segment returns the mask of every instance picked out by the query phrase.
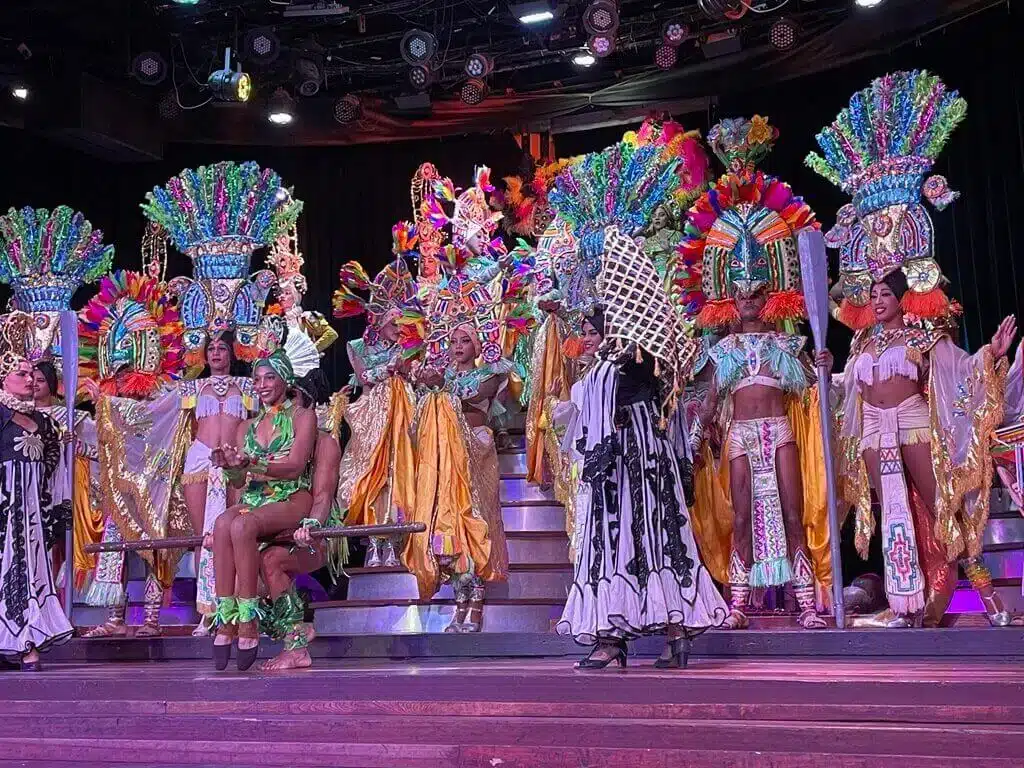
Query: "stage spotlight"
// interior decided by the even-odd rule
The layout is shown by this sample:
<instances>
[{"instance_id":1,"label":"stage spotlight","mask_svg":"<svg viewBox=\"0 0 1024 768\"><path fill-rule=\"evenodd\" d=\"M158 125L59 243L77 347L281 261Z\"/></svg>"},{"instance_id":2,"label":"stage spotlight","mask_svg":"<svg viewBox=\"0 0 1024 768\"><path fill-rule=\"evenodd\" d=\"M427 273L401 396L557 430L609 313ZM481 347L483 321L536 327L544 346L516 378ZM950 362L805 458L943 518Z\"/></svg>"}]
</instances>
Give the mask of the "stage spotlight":
<instances>
[{"instance_id":1,"label":"stage spotlight","mask_svg":"<svg viewBox=\"0 0 1024 768\"><path fill-rule=\"evenodd\" d=\"M26 86L19 84L11 86L11 93L14 98L23 101L28 99L29 95L29 90Z\"/></svg>"},{"instance_id":2,"label":"stage spotlight","mask_svg":"<svg viewBox=\"0 0 1024 768\"><path fill-rule=\"evenodd\" d=\"M736 20L742 17L746 12L746 8L742 0L698 0L698 6L705 15L716 21L724 19Z\"/></svg>"},{"instance_id":3,"label":"stage spotlight","mask_svg":"<svg viewBox=\"0 0 1024 768\"><path fill-rule=\"evenodd\" d=\"M148 51L138 54L134 59L132 65L132 74L141 84L152 86L160 84L166 77L168 68L166 62L160 54L152 51Z\"/></svg>"},{"instance_id":4,"label":"stage spotlight","mask_svg":"<svg viewBox=\"0 0 1024 768\"><path fill-rule=\"evenodd\" d=\"M619 26L619 15L617 7L613 0L593 0L584 11L582 20L585 29L592 36L604 36L613 37Z\"/></svg>"},{"instance_id":5,"label":"stage spotlight","mask_svg":"<svg viewBox=\"0 0 1024 768\"><path fill-rule=\"evenodd\" d=\"M335 101L333 110L334 118L338 123L347 124L355 122L361 115L361 102L358 96L354 94L348 94L343 97Z\"/></svg>"},{"instance_id":6,"label":"stage spotlight","mask_svg":"<svg viewBox=\"0 0 1024 768\"><path fill-rule=\"evenodd\" d=\"M411 66L424 65L432 59L436 51L436 39L431 33L415 29L408 32L403 36L400 46L401 57Z\"/></svg>"},{"instance_id":7,"label":"stage spotlight","mask_svg":"<svg viewBox=\"0 0 1024 768\"><path fill-rule=\"evenodd\" d=\"M595 35L588 40L588 48L595 57L602 58L609 56L615 50L615 41L614 37L603 35Z\"/></svg>"},{"instance_id":8,"label":"stage spotlight","mask_svg":"<svg viewBox=\"0 0 1024 768\"><path fill-rule=\"evenodd\" d=\"M464 66L464 71L468 78L482 78L487 76L491 71L493 67L493 62L487 55L480 53L475 53L468 58Z\"/></svg>"},{"instance_id":9,"label":"stage spotlight","mask_svg":"<svg viewBox=\"0 0 1024 768\"><path fill-rule=\"evenodd\" d=\"M268 107L267 117L268 121L275 125L282 126L290 124L294 119L294 101L285 90L278 88L271 98Z\"/></svg>"},{"instance_id":10,"label":"stage spotlight","mask_svg":"<svg viewBox=\"0 0 1024 768\"><path fill-rule=\"evenodd\" d=\"M769 31L769 40L772 46L778 50L783 51L793 48L796 44L799 32L798 28L795 22L789 19L783 18L774 22Z\"/></svg>"},{"instance_id":11,"label":"stage spotlight","mask_svg":"<svg viewBox=\"0 0 1024 768\"><path fill-rule=\"evenodd\" d=\"M514 17L524 24L534 24L543 23L554 19L554 12L551 3L545 0L541 0L536 2L526 2L510 4L509 8Z\"/></svg>"},{"instance_id":12,"label":"stage spotlight","mask_svg":"<svg viewBox=\"0 0 1024 768\"><path fill-rule=\"evenodd\" d=\"M251 81L248 74L241 72L240 67L238 71L232 71L231 66L231 48L225 48L224 69L213 71L209 77L207 83L213 94L214 98L225 101L247 102L250 96L252 88Z\"/></svg>"},{"instance_id":13,"label":"stage spotlight","mask_svg":"<svg viewBox=\"0 0 1024 768\"><path fill-rule=\"evenodd\" d=\"M668 70L674 67L677 61L677 47L665 44L658 47L655 52L654 60L657 67L663 70Z\"/></svg>"},{"instance_id":14,"label":"stage spotlight","mask_svg":"<svg viewBox=\"0 0 1024 768\"><path fill-rule=\"evenodd\" d=\"M575 65L584 68L592 66L596 63L596 59L590 52L580 52L575 55L572 60Z\"/></svg>"},{"instance_id":15,"label":"stage spotlight","mask_svg":"<svg viewBox=\"0 0 1024 768\"><path fill-rule=\"evenodd\" d=\"M677 46L681 45L690 35L690 29L688 25L679 21L669 21L663 26L662 35L663 41L666 45Z\"/></svg>"},{"instance_id":16,"label":"stage spotlight","mask_svg":"<svg viewBox=\"0 0 1024 768\"><path fill-rule=\"evenodd\" d=\"M295 68L298 85L298 90L301 95L305 97L311 97L316 95L319 91L323 76L319 65L313 60L306 58L301 58L296 61Z\"/></svg>"},{"instance_id":17,"label":"stage spotlight","mask_svg":"<svg viewBox=\"0 0 1024 768\"><path fill-rule=\"evenodd\" d=\"M178 117L182 111L176 95L173 89L166 92L161 98L158 105L158 109L160 117L165 120L172 120Z\"/></svg>"},{"instance_id":18,"label":"stage spotlight","mask_svg":"<svg viewBox=\"0 0 1024 768\"><path fill-rule=\"evenodd\" d=\"M193 6L198 4L200 0L172 0L176 5L189 6Z\"/></svg>"},{"instance_id":19,"label":"stage spotlight","mask_svg":"<svg viewBox=\"0 0 1024 768\"><path fill-rule=\"evenodd\" d=\"M885 0L855 0L855 5L862 8L872 8L882 4Z\"/></svg>"},{"instance_id":20,"label":"stage spotlight","mask_svg":"<svg viewBox=\"0 0 1024 768\"><path fill-rule=\"evenodd\" d=\"M463 103L472 106L478 105L484 101L487 95L487 85L483 80L476 78L471 78L464 83L460 90L460 97Z\"/></svg>"},{"instance_id":21,"label":"stage spotlight","mask_svg":"<svg viewBox=\"0 0 1024 768\"><path fill-rule=\"evenodd\" d=\"M272 29L263 27L249 30L245 36L244 47L247 61L254 64L263 65L273 63L280 55L280 40Z\"/></svg>"},{"instance_id":22,"label":"stage spotlight","mask_svg":"<svg viewBox=\"0 0 1024 768\"><path fill-rule=\"evenodd\" d=\"M431 82L431 74L429 69L424 66L412 66L408 71L407 75L410 85L418 91L426 91Z\"/></svg>"}]
</instances>

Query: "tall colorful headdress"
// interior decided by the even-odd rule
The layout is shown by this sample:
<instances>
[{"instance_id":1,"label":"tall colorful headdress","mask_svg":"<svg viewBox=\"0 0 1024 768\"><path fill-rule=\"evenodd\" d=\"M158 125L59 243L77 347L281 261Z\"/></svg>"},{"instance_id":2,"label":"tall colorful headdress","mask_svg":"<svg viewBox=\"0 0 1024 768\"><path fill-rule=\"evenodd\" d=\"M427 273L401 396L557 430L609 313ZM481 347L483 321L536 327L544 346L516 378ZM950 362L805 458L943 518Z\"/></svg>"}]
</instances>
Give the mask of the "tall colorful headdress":
<instances>
[{"instance_id":1,"label":"tall colorful headdress","mask_svg":"<svg viewBox=\"0 0 1024 768\"><path fill-rule=\"evenodd\" d=\"M509 176L504 178L505 188L501 196L503 212L503 224L509 232L524 237L540 238L552 222L553 213L547 198L556 178L574 159L560 159L553 162L536 167L530 176Z\"/></svg>"},{"instance_id":2,"label":"tall colorful headdress","mask_svg":"<svg viewBox=\"0 0 1024 768\"><path fill-rule=\"evenodd\" d=\"M332 298L334 317L347 318L367 314L367 325L363 339L369 344L375 343L379 328L384 324L400 316L405 306L414 299L418 288L406 260L415 256L417 240L415 228L407 222L398 222L392 229L394 258L371 280L360 262L352 261L342 265L339 274L341 283Z\"/></svg>"},{"instance_id":3,"label":"tall colorful headdress","mask_svg":"<svg viewBox=\"0 0 1024 768\"><path fill-rule=\"evenodd\" d=\"M101 280L98 292L79 313L80 374L84 378L93 378L106 393L143 399L153 395L166 383L181 376L184 368L182 326L174 299L156 279L142 273L118 270Z\"/></svg>"},{"instance_id":4,"label":"tall colorful headdress","mask_svg":"<svg viewBox=\"0 0 1024 768\"><path fill-rule=\"evenodd\" d=\"M19 311L14 311L0 316L0 383L23 362L32 359L35 343L35 321L32 315Z\"/></svg>"},{"instance_id":5,"label":"tall colorful headdress","mask_svg":"<svg viewBox=\"0 0 1024 768\"><path fill-rule=\"evenodd\" d=\"M451 179L445 178L436 180L434 186L434 194L428 201L431 223L438 229L450 224L452 244L461 250L473 236L480 236L484 242L493 244L492 239L502 218L502 213L493 209L489 201L489 195L495 191L490 179L490 169L484 165L476 169L472 186L459 193ZM454 203L454 212L449 216L445 211L442 203Z\"/></svg>"},{"instance_id":6,"label":"tall colorful headdress","mask_svg":"<svg viewBox=\"0 0 1024 768\"><path fill-rule=\"evenodd\" d=\"M444 227L436 227L431 220L431 213L435 184L442 179L435 165L428 162L420 165L411 180L410 193L413 215L413 225L417 236L418 264L419 280L439 280L441 275L440 254L449 235Z\"/></svg>"},{"instance_id":7,"label":"tall colorful headdress","mask_svg":"<svg viewBox=\"0 0 1024 768\"><path fill-rule=\"evenodd\" d=\"M95 282L109 270L114 254L113 246L104 244L101 230L94 230L83 214L64 205L51 211L26 207L20 210L10 209L0 221L0 282L11 285L14 294L11 303L13 309L32 314L35 323L34 346L38 352L49 352L57 330L59 313L70 309L72 296L82 284Z\"/></svg>"},{"instance_id":8,"label":"tall colorful headdress","mask_svg":"<svg viewBox=\"0 0 1024 768\"><path fill-rule=\"evenodd\" d=\"M887 74L853 95L848 106L816 138L823 154L810 153L806 160L808 166L850 194L854 200L839 210L836 225L826 234L826 244L840 251L840 273L844 297L837 317L853 329L868 327L873 321L869 306L871 285L899 268L906 274L909 289L902 299L905 311L924 319L940 318L949 312L949 302L941 287L945 280L933 255L934 230L929 214L921 202L922 195L940 211L959 196L939 174L925 178L955 128L966 116L967 102L955 91L948 91L941 80L925 71L906 71Z\"/></svg>"},{"instance_id":9,"label":"tall colorful headdress","mask_svg":"<svg viewBox=\"0 0 1024 768\"><path fill-rule=\"evenodd\" d=\"M251 256L256 249L270 244L294 225L303 205L282 184L280 177L272 169L262 169L255 163L222 162L214 165L185 170L148 194L142 207L146 216L166 229L175 246L193 260L193 278L181 277L172 280L169 287L179 298L185 330L186 357L190 368L195 369L203 362L205 346L210 334L222 330L233 330L236 338L236 353L241 359L253 360L258 354L256 342L258 330L267 296L275 281L274 273L265 269L250 275Z\"/></svg>"},{"instance_id":10,"label":"tall colorful headdress","mask_svg":"<svg viewBox=\"0 0 1024 768\"><path fill-rule=\"evenodd\" d=\"M729 170L688 210L684 238L679 246L673 289L691 311L699 311L696 322L704 328L727 327L740 319L734 298L767 289L768 297L760 317L766 322L781 323L806 317L796 235L806 227L820 227L811 208L785 183L756 169L756 165L770 150L778 134L762 116L726 120L713 127L708 136L709 145ZM695 301L693 293L695 276L699 273L703 297Z\"/></svg>"}]
</instances>

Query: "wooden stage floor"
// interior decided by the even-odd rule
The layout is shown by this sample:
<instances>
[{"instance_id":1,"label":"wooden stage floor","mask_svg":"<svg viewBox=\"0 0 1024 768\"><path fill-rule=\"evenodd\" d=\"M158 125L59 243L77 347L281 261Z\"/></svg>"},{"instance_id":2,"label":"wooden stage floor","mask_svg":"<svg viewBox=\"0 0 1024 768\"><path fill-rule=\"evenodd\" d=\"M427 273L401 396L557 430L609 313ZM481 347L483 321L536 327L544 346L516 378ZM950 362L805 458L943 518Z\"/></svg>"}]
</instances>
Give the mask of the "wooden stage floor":
<instances>
[{"instance_id":1,"label":"wooden stage floor","mask_svg":"<svg viewBox=\"0 0 1024 768\"><path fill-rule=\"evenodd\" d=\"M387 661L362 659L318 661L315 669L276 674L215 672L207 661L50 665L42 674L0 672L0 767L197 766L303 766L437 768L670 768L699 767L848 768L1024 765L1024 668L1019 660L699 658L686 670L654 670L648 657L623 670L576 672L567 658Z\"/></svg>"}]
</instances>

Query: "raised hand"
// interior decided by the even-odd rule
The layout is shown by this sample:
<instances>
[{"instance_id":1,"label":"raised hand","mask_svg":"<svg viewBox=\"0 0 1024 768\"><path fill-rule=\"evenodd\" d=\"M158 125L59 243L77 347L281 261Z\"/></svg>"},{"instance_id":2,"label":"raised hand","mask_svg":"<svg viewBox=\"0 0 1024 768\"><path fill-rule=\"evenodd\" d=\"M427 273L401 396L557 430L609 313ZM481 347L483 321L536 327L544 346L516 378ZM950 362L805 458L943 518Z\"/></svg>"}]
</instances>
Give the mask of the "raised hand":
<instances>
[{"instance_id":1,"label":"raised hand","mask_svg":"<svg viewBox=\"0 0 1024 768\"><path fill-rule=\"evenodd\" d=\"M828 372L832 371L834 363L834 358L831 352L826 349L821 350L817 350L814 355L815 365L819 368L821 368Z\"/></svg>"},{"instance_id":2,"label":"raised hand","mask_svg":"<svg viewBox=\"0 0 1024 768\"><path fill-rule=\"evenodd\" d=\"M1016 336L1017 332L1016 319L1012 315L1006 317L1000 324L992 338L990 344L993 355L998 358L1006 355Z\"/></svg>"}]
</instances>

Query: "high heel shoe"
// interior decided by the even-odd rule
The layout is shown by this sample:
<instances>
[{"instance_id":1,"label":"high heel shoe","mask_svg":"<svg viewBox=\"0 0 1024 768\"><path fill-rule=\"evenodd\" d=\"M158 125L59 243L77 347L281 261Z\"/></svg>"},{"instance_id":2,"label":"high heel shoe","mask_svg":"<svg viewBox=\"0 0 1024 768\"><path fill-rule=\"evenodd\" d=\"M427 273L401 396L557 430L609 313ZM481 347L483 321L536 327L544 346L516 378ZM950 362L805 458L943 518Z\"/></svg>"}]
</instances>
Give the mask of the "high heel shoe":
<instances>
[{"instance_id":1,"label":"high heel shoe","mask_svg":"<svg viewBox=\"0 0 1024 768\"><path fill-rule=\"evenodd\" d=\"M684 636L670 640L666 645L671 654L668 659L660 657L655 661L653 666L660 669L671 668L679 668L686 669L691 648L691 644L690 639Z\"/></svg>"},{"instance_id":2,"label":"high heel shoe","mask_svg":"<svg viewBox=\"0 0 1024 768\"><path fill-rule=\"evenodd\" d=\"M576 663L575 668L580 669L603 669L614 661L621 668L627 667L627 647L624 641L618 641L614 643L600 643L591 654ZM598 659L593 657L596 652L601 651L613 651L612 655L607 658Z\"/></svg>"}]
</instances>

